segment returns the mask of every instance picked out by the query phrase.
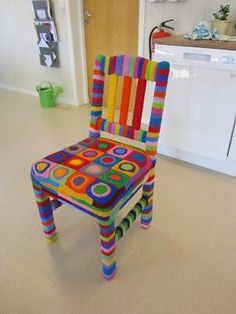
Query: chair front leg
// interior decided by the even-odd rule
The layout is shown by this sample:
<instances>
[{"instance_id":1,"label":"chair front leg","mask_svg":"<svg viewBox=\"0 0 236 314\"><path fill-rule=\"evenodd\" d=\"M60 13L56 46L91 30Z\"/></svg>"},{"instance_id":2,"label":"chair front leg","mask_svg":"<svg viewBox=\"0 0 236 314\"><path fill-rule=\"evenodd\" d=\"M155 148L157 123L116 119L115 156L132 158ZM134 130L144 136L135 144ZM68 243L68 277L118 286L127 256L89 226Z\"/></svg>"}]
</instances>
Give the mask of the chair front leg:
<instances>
[{"instance_id":1,"label":"chair front leg","mask_svg":"<svg viewBox=\"0 0 236 314\"><path fill-rule=\"evenodd\" d=\"M40 186L37 182L33 181L33 188L36 199L41 220L44 234L47 241L50 243L54 242L57 238L56 227L54 221L53 212L50 199L49 198L47 194L42 190Z\"/></svg>"},{"instance_id":2,"label":"chair front leg","mask_svg":"<svg viewBox=\"0 0 236 314\"><path fill-rule=\"evenodd\" d=\"M146 229L150 227L152 219L153 201L154 185L155 175L155 171L153 167L152 170L151 169L150 174L146 182L143 187L143 198L144 196L147 200L147 204L145 208L143 210L141 214L141 221L140 221L142 228Z\"/></svg>"},{"instance_id":3,"label":"chair front leg","mask_svg":"<svg viewBox=\"0 0 236 314\"><path fill-rule=\"evenodd\" d=\"M106 279L111 280L115 275L116 271L115 250L116 246L115 233L115 222L113 222L108 225L104 224L103 222L99 222L100 232L101 254L102 252L102 265L103 275Z\"/></svg>"}]
</instances>

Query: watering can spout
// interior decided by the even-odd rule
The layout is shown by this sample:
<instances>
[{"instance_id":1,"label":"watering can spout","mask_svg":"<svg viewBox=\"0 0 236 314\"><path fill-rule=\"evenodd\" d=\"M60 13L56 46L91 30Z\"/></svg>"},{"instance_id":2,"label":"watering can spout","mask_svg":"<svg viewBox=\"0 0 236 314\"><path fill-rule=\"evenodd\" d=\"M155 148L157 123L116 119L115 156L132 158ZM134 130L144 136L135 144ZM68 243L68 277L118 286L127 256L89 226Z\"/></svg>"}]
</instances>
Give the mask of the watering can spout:
<instances>
[{"instance_id":1,"label":"watering can spout","mask_svg":"<svg viewBox=\"0 0 236 314\"><path fill-rule=\"evenodd\" d=\"M63 92L63 88L59 86L57 86L53 89L54 93L54 101L56 101L57 96L61 93Z\"/></svg>"},{"instance_id":2,"label":"watering can spout","mask_svg":"<svg viewBox=\"0 0 236 314\"><path fill-rule=\"evenodd\" d=\"M63 92L63 88L59 86L53 87L51 83L47 81L45 81L40 84L40 85L36 87L36 89L39 94L40 102L42 107L46 108L53 107L55 106L55 102L58 95ZM48 85L46 86L45 87L45 82ZM42 86L44 83L44 87Z\"/></svg>"}]
</instances>

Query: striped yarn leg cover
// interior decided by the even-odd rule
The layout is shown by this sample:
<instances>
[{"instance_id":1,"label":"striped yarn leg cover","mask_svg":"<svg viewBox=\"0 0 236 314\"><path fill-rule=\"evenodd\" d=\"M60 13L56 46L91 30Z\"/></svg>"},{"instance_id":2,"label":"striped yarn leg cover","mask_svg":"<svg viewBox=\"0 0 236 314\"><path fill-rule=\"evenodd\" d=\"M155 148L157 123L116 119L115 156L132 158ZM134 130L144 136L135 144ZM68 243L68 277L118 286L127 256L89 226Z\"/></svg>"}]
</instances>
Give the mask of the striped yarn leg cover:
<instances>
[{"instance_id":1,"label":"striped yarn leg cover","mask_svg":"<svg viewBox=\"0 0 236 314\"><path fill-rule=\"evenodd\" d=\"M120 223L116 228L115 232L116 238L116 240L120 240L123 236L124 234L130 227L135 221L141 212L144 210L145 206L147 206L147 199L143 197L136 203L136 204L133 208Z\"/></svg>"},{"instance_id":2,"label":"striped yarn leg cover","mask_svg":"<svg viewBox=\"0 0 236 314\"><path fill-rule=\"evenodd\" d=\"M60 200L54 199L51 201L51 205L53 212L55 210L63 204L59 201Z\"/></svg>"},{"instance_id":3,"label":"striped yarn leg cover","mask_svg":"<svg viewBox=\"0 0 236 314\"><path fill-rule=\"evenodd\" d=\"M53 212L51 204L51 202L48 196L34 180L33 182L33 188L36 199L41 220L44 234L48 242L50 243L54 242L57 238L56 227L54 221Z\"/></svg>"},{"instance_id":4,"label":"striped yarn leg cover","mask_svg":"<svg viewBox=\"0 0 236 314\"><path fill-rule=\"evenodd\" d=\"M143 198L144 196L147 200L147 204L143 210L141 214L141 224L142 228L146 229L149 228L152 220L153 199L154 180L155 178L154 168L153 168L150 173L150 175L143 187Z\"/></svg>"},{"instance_id":5,"label":"striped yarn leg cover","mask_svg":"<svg viewBox=\"0 0 236 314\"><path fill-rule=\"evenodd\" d=\"M114 277L116 272L115 251L116 244L115 237L115 222L110 223L112 224L106 225L101 222L99 223L100 229L101 253L102 253L102 265L103 275L106 279L110 280Z\"/></svg>"}]
</instances>

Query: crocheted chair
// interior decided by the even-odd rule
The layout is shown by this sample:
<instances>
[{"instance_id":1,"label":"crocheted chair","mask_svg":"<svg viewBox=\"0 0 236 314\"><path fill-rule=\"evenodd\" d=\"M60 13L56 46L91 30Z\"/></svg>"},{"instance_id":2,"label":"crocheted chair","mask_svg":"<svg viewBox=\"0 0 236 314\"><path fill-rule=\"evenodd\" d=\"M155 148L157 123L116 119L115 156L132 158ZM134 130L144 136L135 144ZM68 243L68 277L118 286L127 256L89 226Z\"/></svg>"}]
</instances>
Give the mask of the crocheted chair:
<instances>
[{"instance_id":1,"label":"crocheted chair","mask_svg":"<svg viewBox=\"0 0 236 314\"><path fill-rule=\"evenodd\" d=\"M55 241L57 237L53 214L55 209L65 203L98 219L100 233L103 273L106 280L114 277L116 270L115 253L116 243L124 234L141 213L141 226L145 229L149 227L152 219L153 195L157 146L161 123L169 70L168 62L157 63L140 57L125 56L121 55L112 57L107 60L104 56L98 55L95 62L93 81L90 128L89 137L75 144L48 156L33 164L31 172L33 187L45 236L49 242ZM147 130L141 129L141 122L146 85L147 81L155 82L155 88L149 125ZM142 197L134 207L120 223L115 228L115 221L117 213L140 188L142 188ZM99 136L101 131L125 137L144 143L144 150ZM132 82L136 84L137 79L137 85L132 125L128 125L127 121ZM123 85L121 99L119 121L115 122L115 111L117 84L119 77L123 77ZM106 118L102 118L102 112L105 71L109 76L109 83L107 101L107 113Z\"/></svg>"}]
</instances>

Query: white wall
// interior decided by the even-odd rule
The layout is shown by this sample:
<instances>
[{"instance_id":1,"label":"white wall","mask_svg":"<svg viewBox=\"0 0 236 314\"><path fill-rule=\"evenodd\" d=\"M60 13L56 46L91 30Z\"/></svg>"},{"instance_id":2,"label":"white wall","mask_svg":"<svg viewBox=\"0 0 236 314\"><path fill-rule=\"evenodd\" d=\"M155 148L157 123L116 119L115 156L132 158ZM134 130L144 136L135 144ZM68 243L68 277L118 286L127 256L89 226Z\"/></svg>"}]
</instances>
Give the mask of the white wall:
<instances>
[{"instance_id":1,"label":"white wall","mask_svg":"<svg viewBox=\"0 0 236 314\"><path fill-rule=\"evenodd\" d=\"M33 22L33 15L32 4L30 0L8 0L6 1L0 1L0 10L1 14L0 23L0 87L13 88L24 91L28 93L35 93L35 86L44 80L50 80L53 84L63 86L64 90L62 95L62 100L69 104L79 104L85 102L85 95L79 96L76 90L74 73L73 69L74 65L73 55L71 45L71 35L73 32L71 28L69 7L68 3L72 0L65 0L65 5L63 9L62 1L53 0L54 11L59 37L59 48L60 68L48 68L40 65L39 60L37 44L37 37ZM82 77L84 77L83 71L80 71ZM81 58L78 54L76 58Z\"/></svg>"},{"instance_id":2,"label":"white wall","mask_svg":"<svg viewBox=\"0 0 236 314\"><path fill-rule=\"evenodd\" d=\"M150 30L155 26L160 24L162 21L174 18L176 22L174 25L176 33L185 33L190 32L193 27L199 22L203 20L210 21L212 18L212 13L217 11L219 5L229 3L231 6L231 12L232 20L236 18L236 0L187 0L186 2L178 3L172 3L168 2L160 3L151 3L146 0L145 17L145 29L144 46L144 50L145 56L148 56L148 38Z\"/></svg>"}]
</instances>

